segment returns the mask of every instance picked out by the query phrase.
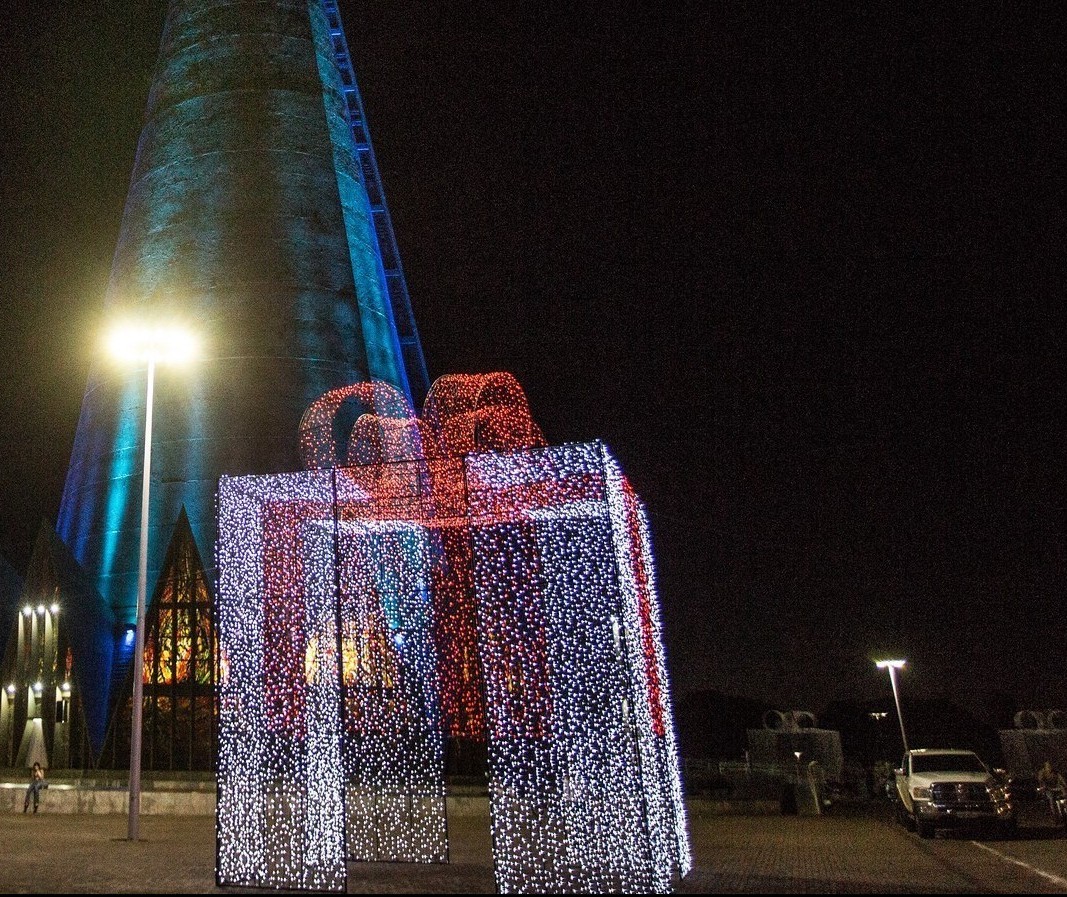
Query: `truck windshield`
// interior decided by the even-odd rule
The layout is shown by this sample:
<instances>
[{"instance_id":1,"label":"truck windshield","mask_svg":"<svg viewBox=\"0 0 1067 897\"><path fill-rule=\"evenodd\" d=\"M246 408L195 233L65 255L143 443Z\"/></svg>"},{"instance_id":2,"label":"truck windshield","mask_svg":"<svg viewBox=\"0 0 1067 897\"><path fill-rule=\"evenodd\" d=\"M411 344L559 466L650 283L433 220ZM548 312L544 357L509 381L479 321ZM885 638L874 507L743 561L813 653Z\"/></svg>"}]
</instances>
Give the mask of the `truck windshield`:
<instances>
[{"instance_id":1,"label":"truck windshield","mask_svg":"<svg viewBox=\"0 0 1067 897\"><path fill-rule=\"evenodd\" d=\"M915 755L911 758L912 766L912 773L943 772L958 772L979 773L986 772L986 769L978 757L972 754L928 754L924 755Z\"/></svg>"}]
</instances>

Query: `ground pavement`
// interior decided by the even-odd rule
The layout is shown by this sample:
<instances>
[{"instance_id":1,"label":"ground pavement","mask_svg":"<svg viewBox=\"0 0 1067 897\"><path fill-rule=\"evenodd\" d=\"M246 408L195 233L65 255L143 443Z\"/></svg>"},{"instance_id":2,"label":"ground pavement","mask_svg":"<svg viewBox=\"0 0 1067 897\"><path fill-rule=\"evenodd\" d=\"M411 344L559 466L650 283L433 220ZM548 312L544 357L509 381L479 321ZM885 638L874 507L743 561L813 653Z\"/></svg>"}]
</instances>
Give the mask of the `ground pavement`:
<instances>
[{"instance_id":1,"label":"ground pavement","mask_svg":"<svg viewBox=\"0 0 1067 897\"><path fill-rule=\"evenodd\" d=\"M999 841L980 848L972 842L922 841L893 824L885 804L835 809L822 817L722 814L693 815L690 823L696 867L678 889L685 893L918 893L1066 892L1067 877L1041 876L995 856ZM141 816L141 842L126 841L126 816L48 814L46 791L40 814L0 814L0 841L4 846L0 867L0 890L5 892L158 893L217 893L214 881L214 818L209 816ZM417 866L402 864L351 864L349 885L350 893L495 893L486 817L468 817L450 820L451 865ZM1019 849L1040 849L1067 862L1067 840L1048 830L1048 840L1018 844Z\"/></svg>"}]
</instances>

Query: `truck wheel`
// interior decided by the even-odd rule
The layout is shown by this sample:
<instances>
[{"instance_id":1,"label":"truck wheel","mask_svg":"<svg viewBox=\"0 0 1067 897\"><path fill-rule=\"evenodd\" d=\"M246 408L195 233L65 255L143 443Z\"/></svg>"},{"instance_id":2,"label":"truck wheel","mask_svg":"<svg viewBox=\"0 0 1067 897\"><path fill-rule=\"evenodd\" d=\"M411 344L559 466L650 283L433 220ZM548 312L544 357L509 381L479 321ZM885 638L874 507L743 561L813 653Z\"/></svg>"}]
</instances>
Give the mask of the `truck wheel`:
<instances>
[{"instance_id":1,"label":"truck wheel","mask_svg":"<svg viewBox=\"0 0 1067 897\"><path fill-rule=\"evenodd\" d=\"M926 823L918 821L916 823L917 832L920 838L927 839L933 838L935 831L934 826L930 823Z\"/></svg>"},{"instance_id":2,"label":"truck wheel","mask_svg":"<svg viewBox=\"0 0 1067 897\"><path fill-rule=\"evenodd\" d=\"M904 807L902 803L897 803L896 816L897 820L907 831L911 832L915 830L915 822L913 818Z\"/></svg>"}]
</instances>

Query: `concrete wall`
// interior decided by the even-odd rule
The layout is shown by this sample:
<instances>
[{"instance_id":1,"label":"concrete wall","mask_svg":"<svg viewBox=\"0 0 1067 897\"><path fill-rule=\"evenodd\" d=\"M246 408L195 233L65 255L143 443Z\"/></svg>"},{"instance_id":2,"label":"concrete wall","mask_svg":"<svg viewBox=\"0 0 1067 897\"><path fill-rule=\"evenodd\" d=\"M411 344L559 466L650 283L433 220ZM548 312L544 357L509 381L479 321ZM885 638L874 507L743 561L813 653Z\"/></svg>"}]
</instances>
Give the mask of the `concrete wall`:
<instances>
[{"instance_id":1,"label":"concrete wall","mask_svg":"<svg viewBox=\"0 0 1067 897\"><path fill-rule=\"evenodd\" d=\"M49 788L42 792L39 812L53 814L128 814L128 793L126 783L104 779L71 780L59 778L49 780ZM187 779L170 781L158 780L142 790L141 813L145 815L214 815L216 810L215 784L213 780L192 781ZM688 816L694 817L731 814L766 815L780 813L778 800L733 801L698 799L691 799L686 802ZM489 805L486 793L471 789L469 793L450 794L445 801L448 818L489 818ZM17 813L22 811L28 778L25 782L11 781L0 782L0 813Z\"/></svg>"},{"instance_id":2,"label":"concrete wall","mask_svg":"<svg viewBox=\"0 0 1067 897\"><path fill-rule=\"evenodd\" d=\"M39 812L66 814L126 814L128 810L128 790L123 788L51 782L48 789L42 792ZM141 813L147 815L163 814L170 815L213 815L215 811L215 791L179 790L142 790ZM0 812L21 812L26 793L26 784L0 782Z\"/></svg>"},{"instance_id":3,"label":"concrete wall","mask_svg":"<svg viewBox=\"0 0 1067 897\"><path fill-rule=\"evenodd\" d=\"M1067 773L1067 729L1008 729L998 731L1006 768L1014 775L1031 775L1037 772L1047 759L1057 770Z\"/></svg>"}]
</instances>

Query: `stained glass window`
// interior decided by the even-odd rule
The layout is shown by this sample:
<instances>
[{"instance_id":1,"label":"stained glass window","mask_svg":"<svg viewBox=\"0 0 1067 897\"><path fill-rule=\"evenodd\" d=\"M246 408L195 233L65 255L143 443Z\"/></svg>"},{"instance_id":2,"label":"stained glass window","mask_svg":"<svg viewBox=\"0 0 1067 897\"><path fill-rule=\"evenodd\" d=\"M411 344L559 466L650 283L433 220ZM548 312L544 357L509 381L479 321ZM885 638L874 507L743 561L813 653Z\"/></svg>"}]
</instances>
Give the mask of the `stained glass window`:
<instances>
[{"instance_id":1,"label":"stained glass window","mask_svg":"<svg viewBox=\"0 0 1067 897\"><path fill-rule=\"evenodd\" d=\"M176 525L156 589L145 616L145 642L142 668L144 730L142 768L155 770L211 770L214 765L217 718L214 695L217 642L213 620L212 595L188 521L183 511ZM123 769L128 763L132 683L128 678L120 694L104 752L104 764Z\"/></svg>"}]
</instances>

